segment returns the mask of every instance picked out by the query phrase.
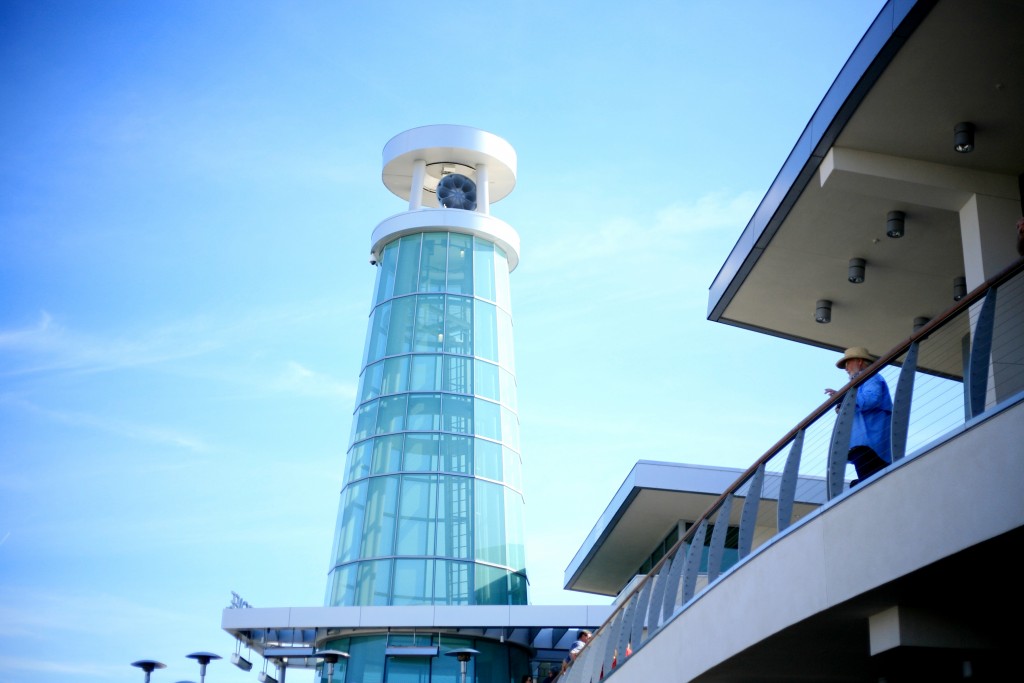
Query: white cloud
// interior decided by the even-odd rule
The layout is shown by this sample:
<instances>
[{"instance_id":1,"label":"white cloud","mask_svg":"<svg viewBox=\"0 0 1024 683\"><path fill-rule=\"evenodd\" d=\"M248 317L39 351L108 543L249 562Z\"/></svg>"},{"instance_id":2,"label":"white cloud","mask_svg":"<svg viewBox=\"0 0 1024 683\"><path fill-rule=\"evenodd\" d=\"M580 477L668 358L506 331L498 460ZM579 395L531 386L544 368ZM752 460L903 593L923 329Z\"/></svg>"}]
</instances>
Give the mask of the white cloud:
<instances>
[{"instance_id":1,"label":"white cloud","mask_svg":"<svg viewBox=\"0 0 1024 683\"><path fill-rule=\"evenodd\" d=\"M8 395L0 395L0 404L15 407L53 421L72 426L83 427L121 437L144 442L176 446L198 452L208 452L212 448L200 438L184 432L161 426L141 424L79 412L48 410L28 401Z\"/></svg>"},{"instance_id":2,"label":"white cloud","mask_svg":"<svg viewBox=\"0 0 1024 683\"><path fill-rule=\"evenodd\" d=\"M273 384L275 389L304 396L317 397L330 397L354 400L355 396L355 390L351 383L341 382L328 375L316 372L295 361L288 361L284 369Z\"/></svg>"}]
</instances>

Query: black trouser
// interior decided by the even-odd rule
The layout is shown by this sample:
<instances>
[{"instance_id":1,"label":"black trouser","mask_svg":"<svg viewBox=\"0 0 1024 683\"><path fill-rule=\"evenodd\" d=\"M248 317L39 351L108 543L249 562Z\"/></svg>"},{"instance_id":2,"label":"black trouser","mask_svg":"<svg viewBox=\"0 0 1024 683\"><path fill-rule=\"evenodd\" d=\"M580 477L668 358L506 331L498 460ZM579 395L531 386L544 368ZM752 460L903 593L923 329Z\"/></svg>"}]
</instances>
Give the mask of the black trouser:
<instances>
[{"instance_id":1,"label":"black trouser","mask_svg":"<svg viewBox=\"0 0 1024 683\"><path fill-rule=\"evenodd\" d=\"M854 465L858 476L858 479L851 482L851 487L857 484L861 480L865 479L885 468L888 464L870 447L861 445L851 448L848 453L848 461Z\"/></svg>"}]
</instances>

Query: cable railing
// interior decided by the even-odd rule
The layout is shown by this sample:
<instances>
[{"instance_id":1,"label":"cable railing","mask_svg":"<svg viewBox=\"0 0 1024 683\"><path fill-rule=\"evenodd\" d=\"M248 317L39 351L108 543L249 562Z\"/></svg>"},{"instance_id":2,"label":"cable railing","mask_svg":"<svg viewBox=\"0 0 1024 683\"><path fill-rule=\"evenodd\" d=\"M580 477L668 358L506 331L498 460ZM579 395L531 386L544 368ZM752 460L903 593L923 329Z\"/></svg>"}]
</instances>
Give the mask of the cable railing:
<instances>
[{"instance_id":1,"label":"cable railing","mask_svg":"<svg viewBox=\"0 0 1024 683\"><path fill-rule=\"evenodd\" d=\"M1003 406L1024 399L1024 258L984 283L936 318L921 324L909 338L882 356L800 422L749 467L693 524L628 595L620 596L616 608L571 665L558 679L558 683L594 683L607 677L686 608L689 603L765 544L801 519L815 514L822 504L851 490L846 467L857 392L874 374L881 374L892 397L892 463L916 456L953 437ZM891 466L870 477L885 477Z\"/></svg>"}]
</instances>

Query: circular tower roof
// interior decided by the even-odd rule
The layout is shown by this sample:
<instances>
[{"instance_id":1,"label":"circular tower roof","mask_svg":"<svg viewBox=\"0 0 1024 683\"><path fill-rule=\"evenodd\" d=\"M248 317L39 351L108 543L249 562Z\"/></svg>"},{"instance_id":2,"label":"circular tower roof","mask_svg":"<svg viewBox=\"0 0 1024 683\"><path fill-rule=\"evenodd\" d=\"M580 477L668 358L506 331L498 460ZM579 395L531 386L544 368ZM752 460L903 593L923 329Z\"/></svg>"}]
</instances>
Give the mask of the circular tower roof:
<instances>
[{"instance_id":1,"label":"circular tower roof","mask_svg":"<svg viewBox=\"0 0 1024 683\"><path fill-rule=\"evenodd\" d=\"M476 181L476 165L487 164L490 203L496 202L507 196L515 186L517 162L516 152L507 141L491 133L467 126L443 124L418 127L396 135L384 146L382 181L392 193L405 200L409 199L414 162L419 159L425 160L426 166L422 202L424 206L438 206L435 190L441 178L450 173L460 173Z\"/></svg>"}]
</instances>

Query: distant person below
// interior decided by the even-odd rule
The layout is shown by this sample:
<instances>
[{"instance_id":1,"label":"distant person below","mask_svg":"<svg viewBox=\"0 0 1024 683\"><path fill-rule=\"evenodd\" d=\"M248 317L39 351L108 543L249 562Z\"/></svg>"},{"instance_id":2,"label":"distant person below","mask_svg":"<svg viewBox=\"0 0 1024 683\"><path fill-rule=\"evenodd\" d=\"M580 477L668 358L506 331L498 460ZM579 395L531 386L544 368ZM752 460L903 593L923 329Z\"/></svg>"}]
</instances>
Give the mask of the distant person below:
<instances>
[{"instance_id":1,"label":"distant person below","mask_svg":"<svg viewBox=\"0 0 1024 683\"><path fill-rule=\"evenodd\" d=\"M881 374L877 373L857 388L856 406L847 460L855 466L858 478L851 482L851 488L884 468L892 462L891 443L891 427L892 403L887 385ZM845 369L851 381L875 360L865 347L853 347L846 350L843 356L836 364L836 368ZM837 391L828 387L824 392L833 397Z\"/></svg>"}]
</instances>

